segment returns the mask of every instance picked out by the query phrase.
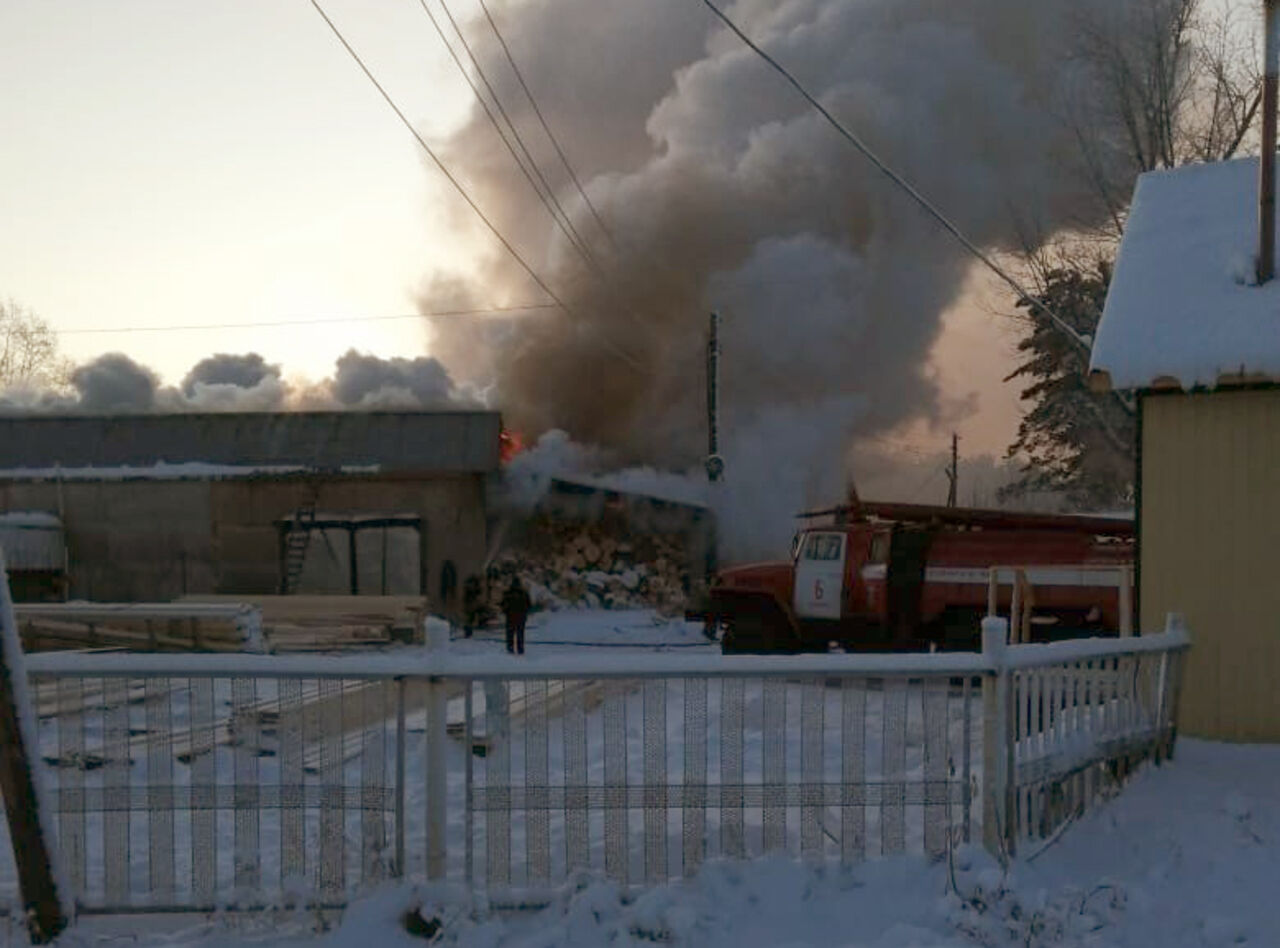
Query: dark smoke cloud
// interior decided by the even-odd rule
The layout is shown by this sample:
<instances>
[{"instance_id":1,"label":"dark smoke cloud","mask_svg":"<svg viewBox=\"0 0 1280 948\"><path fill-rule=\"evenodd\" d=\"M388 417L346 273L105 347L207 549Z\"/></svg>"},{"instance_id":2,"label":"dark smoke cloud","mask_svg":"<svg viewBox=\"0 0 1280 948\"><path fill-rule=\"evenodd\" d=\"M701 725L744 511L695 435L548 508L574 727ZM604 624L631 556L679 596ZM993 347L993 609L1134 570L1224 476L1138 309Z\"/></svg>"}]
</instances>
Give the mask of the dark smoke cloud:
<instances>
[{"instance_id":1,"label":"dark smoke cloud","mask_svg":"<svg viewBox=\"0 0 1280 948\"><path fill-rule=\"evenodd\" d=\"M122 353L108 353L76 368L71 375L71 383L79 395L78 406L82 411L111 413L147 412L154 409L159 382L156 374Z\"/></svg>"},{"instance_id":2,"label":"dark smoke cloud","mask_svg":"<svg viewBox=\"0 0 1280 948\"><path fill-rule=\"evenodd\" d=\"M181 385L182 392L189 397L194 396L198 385L231 385L246 389L254 388L269 377L280 378L280 366L266 363L262 356L256 353L242 355L219 353L201 360L187 373Z\"/></svg>"},{"instance_id":3,"label":"dark smoke cloud","mask_svg":"<svg viewBox=\"0 0 1280 948\"><path fill-rule=\"evenodd\" d=\"M438 319L433 347L462 378L493 386L494 402L524 431L564 428L576 439L613 448L625 459L684 465L703 452L702 365L706 311L723 311L725 439L773 446L779 458L789 432L812 427L826 434L825 463L838 490L841 447L849 430L875 431L948 410L926 365L944 310L955 301L972 263L965 254L796 96L793 90L695 3L549 1L508 4L499 15L511 45L609 228L617 248L601 233L559 169L493 42L480 43L504 101L554 175L560 195L601 262L602 279L581 264L549 221L480 113L445 147L449 164L466 169L483 202L569 305L568 312L514 321L501 334L488 327L482 358L477 358L476 327ZM995 250L1016 248L1023 236L1090 219L1097 203L1062 170L1073 145L1054 112L1073 80L1068 52L1078 0L792 0L739 0L728 12L852 128L911 179L976 241ZM475 282L489 299L527 299L536 292L508 260L494 256Z\"/></svg>"},{"instance_id":4,"label":"dark smoke cloud","mask_svg":"<svg viewBox=\"0 0 1280 948\"><path fill-rule=\"evenodd\" d=\"M258 353L236 354L219 353L201 360L186 374L178 390L167 390L162 401L166 410L231 411L269 411L284 408L290 392L282 379L279 365L268 364Z\"/></svg>"},{"instance_id":5,"label":"dark smoke cloud","mask_svg":"<svg viewBox=\"0 0 1280 948\"><path fill-rule=\"evenodd\" d=\"M75 369L70 378L75 394L15 387L0 392L0 412L12 414L96 412L109 413L397 409L451 410L483 408L483 396L455 386L445 368L435 358L380 358L351 349L336 361L334 376L313 384L290 384L282 379L279 365L269 364L258 353L212 355L195 364L178 387L160 386L157 373L120 353L103 355Z\"/></svg>"},{"instance_id":6,"label":"dark smoke cloud","mask_svg":"<svg viewBox=\"0 0 1280 948\"><path fill-rule=\"evenodd\" d=\"M460 399L447 370L437 359L428 357L383 359L351 349L338 359L331 387L333 396L340 405L346 407L406 407L439 408L458 407Z\"/></svg>"}]
</instances>

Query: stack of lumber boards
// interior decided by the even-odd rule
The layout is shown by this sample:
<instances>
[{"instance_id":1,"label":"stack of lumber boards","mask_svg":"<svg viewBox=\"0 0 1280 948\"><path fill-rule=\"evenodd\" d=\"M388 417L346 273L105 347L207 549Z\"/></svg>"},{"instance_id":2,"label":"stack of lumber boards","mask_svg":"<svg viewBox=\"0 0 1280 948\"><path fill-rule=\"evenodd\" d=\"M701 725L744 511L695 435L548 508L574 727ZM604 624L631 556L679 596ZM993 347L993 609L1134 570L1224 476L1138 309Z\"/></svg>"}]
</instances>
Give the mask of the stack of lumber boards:
<instances>
[{"instance_id":1,"label":"stack of lumber boards","mask_svg":"<svg viewBox=\"0 0 1280 948\"><path fill-rule=\"evenodd\" d=\"M141 651L209 651L228 652L261 651L261 614L255 607L235 600L219 603L106 603L88 602L15 604L15 613L24 649L39 651L110 647Z\"/></svg>"},{"instance_id":2,"label":"stack of lumber boards","mask_svg":"<svg viewBox=\"0 0 1280 948\"><path fill-rule=\"evenodd\" d=\"M261 613L265 649L270 652L327 651L389 644L394 641L421 641L423 622L427 613L427 599L421 596L231 595L198 595L185 597L179 603L216 604L249 604Z\"/></svg>"}]
</instances>

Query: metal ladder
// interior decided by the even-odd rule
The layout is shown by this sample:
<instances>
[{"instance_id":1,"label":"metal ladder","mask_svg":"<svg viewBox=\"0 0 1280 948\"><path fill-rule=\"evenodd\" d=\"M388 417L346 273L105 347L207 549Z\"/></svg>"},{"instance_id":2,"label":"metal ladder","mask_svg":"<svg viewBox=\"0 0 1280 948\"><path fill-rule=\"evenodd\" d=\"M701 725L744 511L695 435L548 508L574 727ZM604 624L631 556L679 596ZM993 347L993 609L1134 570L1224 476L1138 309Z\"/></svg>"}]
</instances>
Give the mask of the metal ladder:
<instances>
[{"instance_id":1,"label":"metal ladder","mask_svg":"<svg viewBox=\"0 0 1280 948\"><path fill-rule=\"evenodd\" d=\"M287 536L283 593L287 595L295 593L302 574L311 535L311 528L316 519L316 509L318 498L318 487L313 486L309 495L304 502L293 514L294 528L290 530Z\"/></svg>"}]
</instances>

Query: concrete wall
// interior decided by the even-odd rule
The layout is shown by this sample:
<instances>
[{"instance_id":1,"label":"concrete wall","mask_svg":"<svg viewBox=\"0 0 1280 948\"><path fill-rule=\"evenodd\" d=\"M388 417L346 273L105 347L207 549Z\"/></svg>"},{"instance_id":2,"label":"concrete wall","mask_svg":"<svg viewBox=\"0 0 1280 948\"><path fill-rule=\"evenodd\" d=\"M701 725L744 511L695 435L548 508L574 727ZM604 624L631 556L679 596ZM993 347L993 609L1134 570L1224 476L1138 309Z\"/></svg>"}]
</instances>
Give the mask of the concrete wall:
<instances>
[{"instance_id":1,"label":"concrete wall","mask_svg":"<svg viewBox=\"0 0 1280 948\"><path fill-rule=\"evenodd\" d=\"M329 476L195 480L69 481L60 486L50 481L0 481L0 510L44 510L62 515L67 530L72 597L101 600L166 600L188 593L277 593L280 584L278 521L289 516L315 494L318 510L348 513L415 513L423 519L419 572L433 601L438 601L442 564L452 559L460 578L479 568L485 553L485 476L461 473L413 477Z\"/></svg>"},{"instance_id":2,"label":"concrete wall","mask_svg":"<svg viewBox=\"0 0 1280 948\"><path fill-rule=\"evenodd\" d=\"M446 559L452 560L460 577L479 568L485 554L485 481L481 475L456 474L422 478L339 478L296 480L228 480L212 482L212 500L214 560L219 564L215 592L277 593L279 581L279 548L275 522L289 516L305 502L317 484L316 505L321 512L418 514L424 523L420 546L420 571L431 599L438 599L441 568Z\"/></svg>"},{"instance_id":3,"label":"concrete wall","mask_svg":"<svg viewBox=\"0 0 1280 948\"><path fill-rule=\"evenodd\" d=\"M332 470L350 466L378 466L380 472L488 472L498 470L500 417L496 412L417 412L358 412L155 414L124 416L13 416L0 418L0 469L126 466L149 467L161 461L169 463L201 462L223 465L292 465Z\"/></svg>"},{"instance_id":4,"label":"concrete wall","mask_svg":"<svg viewBox=\"0 0 1280 948\"><path fill-rule=\"evenodd\" d=\"M0 507L4 510L44 510L56 514L62 511L70 564L70 595L75 598L121 601L167 599L189 592L213 592L214 576L210 538L210 498L208 481L125 481L119 482L67 482L60 490L54 482L0 482Z\"/></svg>"},{"instance_id":5,"label":"concrete wall","mask_svg":"<svg viewBox=\"0 0 1280 948\"><path fill-rule=\"evenodd\" d=\"M1159 631L1168 612L1184 613L1194 640L1182 693L1181 728L1190 735L1240 741L1280 741L1280 687L1275 678L1280 665L1280 579L1277 575L1280 538L1280 387L1262 390L1144 396L1142 403L1140 546L1140 612L1143 631Z\"/></svg>"}]
</instances>

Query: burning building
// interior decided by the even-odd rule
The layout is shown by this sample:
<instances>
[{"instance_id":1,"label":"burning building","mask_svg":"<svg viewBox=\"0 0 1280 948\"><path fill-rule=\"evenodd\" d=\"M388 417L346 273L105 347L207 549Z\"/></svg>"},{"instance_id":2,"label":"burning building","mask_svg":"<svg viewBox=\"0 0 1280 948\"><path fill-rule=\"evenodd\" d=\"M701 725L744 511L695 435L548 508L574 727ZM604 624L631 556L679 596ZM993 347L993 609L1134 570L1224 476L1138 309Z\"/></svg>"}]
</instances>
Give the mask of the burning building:
<instances>
[{"instance_id":1,"label":"burning building","mask_svg":"<svg viewBox=\"0 0 1280 948\"><path fill-rule=\"evenodd\" d=\"M0 511L51 514L62 526L68 594L73 598L126 601L164 600L190 594L270 594L296 592L425 595L446 605L457 589L456 577L481 569L486 549L486 490L499 467L500 415L486 411L364 411L110 415L28 415L0 418Z\"/></svg>"}]
</instances>

